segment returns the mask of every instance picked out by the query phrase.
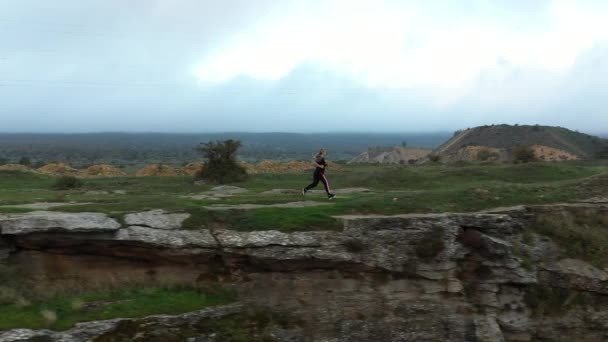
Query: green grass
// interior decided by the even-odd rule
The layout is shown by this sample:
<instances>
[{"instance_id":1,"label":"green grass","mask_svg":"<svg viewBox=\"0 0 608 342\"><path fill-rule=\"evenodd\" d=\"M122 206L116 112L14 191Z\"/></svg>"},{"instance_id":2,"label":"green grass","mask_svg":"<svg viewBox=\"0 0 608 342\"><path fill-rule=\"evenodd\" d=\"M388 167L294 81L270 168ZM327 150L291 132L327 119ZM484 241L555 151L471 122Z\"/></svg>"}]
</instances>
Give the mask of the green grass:
<instances>
[{"instance_id":1,"label":"green grass","mask_svg":"<svg viewBox=\"0 0 608 342\"><path fill-rule=\"evenodd\" d=\"M560 246L567 257L584 260L601 269L608 267L608 214L596 211L571 209L565 210L557 214L539 214L534 229L538 233L548 236Z\"/></svg>"},{"instance_id":2,"label":"green grass","mask_svg":"<svg viewBox=\"0 0 608 342\"><path fill-rule=\"evenodd\" d=\"M212 291L208 293L200 289L184 287L178 288L148 287L146 288L135 288L89 293L76 296L64 296L56 297L44 302L25 303L0 306L0 330L5 330L19 328L39 329L46 328L59 331L69 329L79 322L117 318L133 318L142 317L154 314L178 314L197 310L208 306L224 304L234 300L234 295L226 291ZM54 315L57 320L52 320Z\"/></svg>"},{"instance_id":3,"label":"green grass","mask_svg":"<svg viewBox=\"0 0 608 342\"><path fill-rule=\"evenodd\" d=\"M0 205L47 201L58 202L91 202L85 205L58 207L51 210L74 212L103 212L121 220L126 213L161 208L175 212L188 212L193 216L185 222L186 228L193 229L211 226L219 226L240 230L328 230L339 229L341 225L331 216L349 214L390 214L476 211L496 207L523 204L540 204L570 201L590 197L591 192L603 193L608 189L607 176L596 177L608 173L608 166L601 163L538 163L525 164L480 163L460 163L452 165L399 166L383 165L348 165L340 172L329 170L328 177L333 188L364 187L372 189L373 193L350 194L338 197L331 206L325 206L290 209L267 208L247 211L237 210L223 212L206 210L204 206L216 204L240 204L245 203L266 204L281 203L304 200L300 193L290 194L264 195L259 192L277 188L300 189L311 181L311 173L291 174L264 174L254 175L244 182L233 184L251 191L218 201L189 199L181 196L204 192L211 187L194 185L190 177L137 177L85 179L81 189L61 191L50 190L55 179L42 175L14 172L0 172ZM322 194L307 194L306 200L328 201ZM0 208L0 212L24 212L23 209ZM88 191L108 191L104 195L87 195ZM113 194L113 190L125 190L127 195ZM586 181L586 187L579 186Z\"/></svg>"},{"instance_id":4,"label":"green grass","mask_svg":"<svg viewBox=\"0 0 608 342\"><path fill-rule=\"evenodd\" d=\"M184 341L192 337L199 337L203 335L213 335L213 341L222 342L262 342L275 341L277 337L272 333L278 329L288 329L299 324L299 320L284 312L270 312L269 310L249 307L246 312L238 313L220 317L211 317L203 319L193 324L184 324L172 329L159 329L148 324L136 321L119 323L115 329L98 337L95 341L103 342L131 341L137 337L144 340L148 339L156 341Z\"/></svg>"}]
</instances>

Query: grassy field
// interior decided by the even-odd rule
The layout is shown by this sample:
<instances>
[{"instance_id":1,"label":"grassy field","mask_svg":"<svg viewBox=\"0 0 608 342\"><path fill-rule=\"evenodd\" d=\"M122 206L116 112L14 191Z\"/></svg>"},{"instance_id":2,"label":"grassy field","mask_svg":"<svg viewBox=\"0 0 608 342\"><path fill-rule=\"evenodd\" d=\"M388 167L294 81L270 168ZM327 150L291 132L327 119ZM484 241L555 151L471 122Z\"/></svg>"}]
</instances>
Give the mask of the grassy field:
<instances>
[{"instance_id":1,"label":"grassy field","mask_svg":"<svg viewBox=\"0 0 608 342\"><path fill-rule=\"evenodd\" d=\"M55 207L50 210L76 212L103 212L121 220L126 213L160 208L177 212L188 212L193 216L185 222L185 228L194 229L219 226L242 231L275 229L285 231L308 230L338 230L342 225L332 216L348 214L385 214L463 212L513 205L565 202L605 195L608 191L608 165L588 162L577 163L471 164L412 166L392 166L370 165L346 166L341 172L329 171L328 176L333 188L360 187L370 188L372 192L340 195L328 206L297 208L267 208L252 210L211 211L204 207L215 204L270 204L303 201L302 194L265 194L261 192L273 189L293 189L297 191L310 182L311 174L256 174L246 181L232 185L247 188L249 192L217 200L194 200L183 196L208 191L212 185L196 185L190 177L162 177L85 179L81 188L70 190L52 190L55 178L33 173L0 172L0 213L21 213L30 209L5 206L39 202L77 202L81 205ZM123 317L140 317L153 314L176 314L233 301L235 296L225 291L182 286L178 287L155 286L89 290L76 293L64 292L52 293L44 298L25 294L16 275L0 267L0 330L15 328L48 328L56 330L67 330L77 322ZM598 229L606 221L589 222L574 216L572 226L550 222L536 227L539 231L571 246L568 254L579 258L583 252L591 248L594 264L605 266L608 262L605 257L605 241ZM228 319L224 322L226 333L234 334L240 322ZM322 193L306 195L307 200L328 202ZM119 189L125 193L113 193ZM219 332L221 327L212 327Z\"/></svg>"},{"instance_id":2,"label":"grassy field","mask_svg":"<svg viewBox=\"0 0 608 342\"><path fill-rule=\"evenodd\" d=\"M77 212L103 212L119 219L128 212L161 208L171 211L187 212L193 215L185 223L186 228L194 229L218 225L235 230L323 230L340 229L340 224L331 216L347 214L389 214L475 211L495 207L523 204L549 203L582 199L605 193L607 189L608 166L586 162L576 163L481 164L433 165L415 167L371 165L347 166L339 172L329 170L327 174L333 188L362 187L372 189L372 193L357 193L338 196L330 206L298 208L268 208L249 210L210 211L203 207L215 204L269 204L302 201L302 194L261 194L261 192L277 188L298 190L310 182L311 174L266 174L254 175L247 181L233 185L248 188L250 192L219 200L193 200L182 196L210 190L211 186L198 186L188 177L162 177L86 179L82 188L64 191L51 190L54 178L36 174L13 172L0 172L0 205L9 205L39 202L78 202L90 204L57 207L50 210ZM0 213L24 212L28 209L0 206ZM307 194L306 200L327 201L323 194ZM108 194L86 194L91 191L108 191ZM124 190L127 194L113 194L114 190Z\"/></svg>"},{"instance_id":3,"label":"grassy field","mask_svg":"<svg viewBox=\"0 0 608 342\"><path fill-rule=\"evenodd\" d=\"M216 290L209 293L197 288L179 287L174 288L164 287L141 287L139 288L127 288L70 295L57 296L48 300L31 302L26 299L21 299L9 304L0 305L0 331L17 328L64 330L72 328L76 323L81 322L119 318L136 318L156 314L177 314L194 311L208 306L224 304L234 300L234 295L226 291L220 291Z\"/></svg>"}]
</instances>

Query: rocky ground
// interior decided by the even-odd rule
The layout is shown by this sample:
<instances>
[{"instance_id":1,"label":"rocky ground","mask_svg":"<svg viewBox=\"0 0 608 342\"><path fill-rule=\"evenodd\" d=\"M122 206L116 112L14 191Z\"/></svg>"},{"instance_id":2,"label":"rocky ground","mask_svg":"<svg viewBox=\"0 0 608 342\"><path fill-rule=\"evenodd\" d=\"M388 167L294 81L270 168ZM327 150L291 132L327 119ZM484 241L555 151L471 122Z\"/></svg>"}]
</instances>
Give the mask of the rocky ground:
<instances>
[{"instance_id":1,"label":"rocky ground","mask_svg":"<svg viewBox=\"0 0 608 342\"><path fill-rule=\"evenodd\" d=\"M162 316L81 323L66 332L22 329L0 332L0 341L221 341L220 331L235 320L248 327L248 340L301 341L605 341L608 337L608 271L596 259L574 258L566 244L538 227L547 222L568 222L605 228L608 223L608 200L597 198L586 203L521 206L474 213L417 214L392 216L372 215L340 216L344 230L283 233L275 230L242 232L210 227L185 230L180 227L187 214L154 210L127 215L122 223L102 213L67 213L44 211L0 215L0 257L5 263L26 269L41 287L64 282L142 280L150 279L219 284L235 288L240 302L176 316ZM593 223L580 223L580 217L592 218Z\"/></svg>"}]
</instances>

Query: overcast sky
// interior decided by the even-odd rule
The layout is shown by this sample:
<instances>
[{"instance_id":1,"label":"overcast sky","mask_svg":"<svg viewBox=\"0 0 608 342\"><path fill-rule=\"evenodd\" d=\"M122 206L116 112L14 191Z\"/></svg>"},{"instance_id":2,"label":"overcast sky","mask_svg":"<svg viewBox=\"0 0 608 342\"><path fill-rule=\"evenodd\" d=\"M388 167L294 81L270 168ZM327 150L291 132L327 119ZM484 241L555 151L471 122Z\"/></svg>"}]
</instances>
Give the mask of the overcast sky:
<instances>
[{"instance_id":1,"label":"overcast sky","mask_svg":"<svg viewBox=\"0 0 608 342\"><path fill-rule=\"evenodd\" d=\"M25 132L158 131L167 132L252 131L320 132L343 131L403 132L451 130L492 123L557 125L592 133L608 132L608 0L443 0L397 1L319 0L0 0L0 132Z\"/></svg>"}]
</instances>

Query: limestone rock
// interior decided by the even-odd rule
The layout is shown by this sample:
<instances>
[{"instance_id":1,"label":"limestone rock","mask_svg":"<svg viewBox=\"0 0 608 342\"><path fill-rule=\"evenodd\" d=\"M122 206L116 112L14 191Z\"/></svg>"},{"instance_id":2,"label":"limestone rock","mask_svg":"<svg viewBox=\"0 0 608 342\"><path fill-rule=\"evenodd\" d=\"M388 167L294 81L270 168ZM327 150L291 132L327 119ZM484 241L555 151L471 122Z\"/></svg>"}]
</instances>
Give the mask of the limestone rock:
<instances>
[{"instance_id":1,"label":"limestone rock","mask_svg":"<svg viewBox=\"0 0 608 342\"><path fill-rule=\"evenodd\" d=\"M71 232L75 233L113 231L118 229L122 226L115 220L102 213L68 213L44 211L36 211L22 214L12 214L0 217L1 234L7 234L16 235L49 232Z\"/></svg>"},{"instance_id":2,"label":"limestone rock","mask_svg":"<svg viewBox=\"0 0 608 342\"><path fill-rule=\"evenodd\" d=\"M125 221L128 225L135 226L143 226L160 229L180 229L183 222L191 216L187 213L167 213L161 209L149 211L129 214L125 216Z\"/></svg>"},{"instance_id":3,"label":"limestone rock","mask_svg":"<svg viewBox=\"0 0 608 342\"><path fill-rule=\"evenodd\" d=\"M545 284L550 284L557 287L570 288L586 291L591 291L603 294L608 294L608 273L580 260L568 258L544 265L540 273L540 281Z\"/></svg>"},{"instance_id":4,"label":"limestone rock","mask_svg":"<svg viewBox=\"0 0 608 342\"><path fill-rule=\"evenodd\" d=\"M175 249L178 254L180 249L191 248L218 248L218 244L208 230L174 230L176 231L156 229L147 227L131 226L127 228L119 230L112 240L130 242L153 247L158 247Z\"/></svg>"}]
</instances>

